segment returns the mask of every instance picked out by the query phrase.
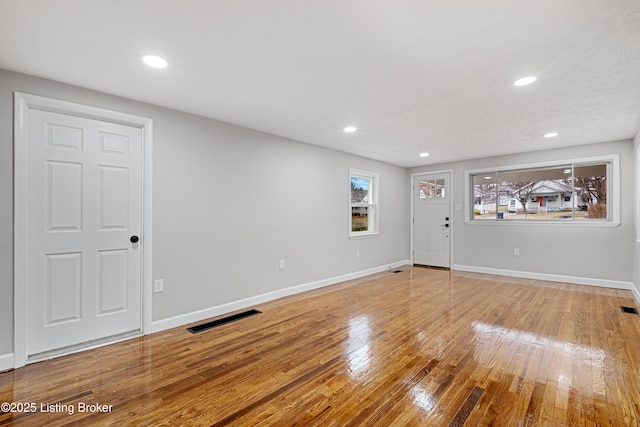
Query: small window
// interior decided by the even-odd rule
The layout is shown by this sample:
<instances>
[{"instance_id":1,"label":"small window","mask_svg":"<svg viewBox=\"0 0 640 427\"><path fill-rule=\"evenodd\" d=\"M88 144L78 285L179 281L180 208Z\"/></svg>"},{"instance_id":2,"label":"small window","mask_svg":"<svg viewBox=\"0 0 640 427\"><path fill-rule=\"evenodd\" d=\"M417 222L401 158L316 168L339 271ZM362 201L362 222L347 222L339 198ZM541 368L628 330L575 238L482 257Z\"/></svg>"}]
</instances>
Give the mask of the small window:
<instances>
[{"instance_id":1,"label":"small window","mask_svg":"<svg viewBox=\"0 0 640 427\"><path fill-rule=\"evenodd\" d=\"M542 167L515 169L509 169L486 172L468 172L470 179L471 199L470 219L481 221L491 220L508 221L567 222L612 222L614 218L611 200L612 173L614 161L610 158L605 160L596 161L563 163Z\"/></svg>"},{"instance_id":2,"label":"small window","mask_svg":"<svg viewBox=\"0 0 640 427\"><path fill-rule=\"evenodd\" d=\"M445 198L445 183L444 179L433 179L431 180L420 180L420 188L419 195L420 199Z\"/></svg>"},{"instance_id":3,"label":"small window","mask_svg":"<svg viewBox=\"0 0 640 427\"><path fill-rule=\"evenodd\" d=\"M350 175L349 179L350 189L350 203L349 207L350 215L350 237L373 235L378 233L378 199L378 174L374 173L350 169Z\"/></svg>"}]
</instances>

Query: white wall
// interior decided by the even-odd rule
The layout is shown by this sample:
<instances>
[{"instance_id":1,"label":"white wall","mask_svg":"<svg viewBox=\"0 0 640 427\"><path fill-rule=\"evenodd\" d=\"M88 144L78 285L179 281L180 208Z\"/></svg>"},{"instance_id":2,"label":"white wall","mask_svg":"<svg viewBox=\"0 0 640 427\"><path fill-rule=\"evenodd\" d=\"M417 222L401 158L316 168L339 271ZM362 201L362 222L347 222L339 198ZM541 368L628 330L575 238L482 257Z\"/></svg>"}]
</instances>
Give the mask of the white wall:
<instances>
[{"instance_id":1,"label":"white wall","mask_svg":"<svg viewBox=\"0 0 640 427\"><path fill-rule=\"evenodd\" d=\"M13 204L13 92L18 91L148 117L154 119L153 203L153 277L165 279L165 292L153 295L153 320L157 321L306 283L353 273L409 259L408 195L406 189L406 169L318 147L196 116L37 78L0 70L0 355L13 352ZM352 241L347 238L350 216L348 208L349 167L380 173L380 237ZM286 259L286 270L279 270L279 259ZM356 248L360 251L360 258L355 257Z\"/></svg>"},{"instance_id":2,"label":"white wall","mask_svg":"<svg viewBox=\"0 0 640 427\"><path fill-rule=\"evenodd\" d=\"M576 226L572 227L546 226L538 224L507 224L503 223L475 225L466 224L464 220L464 210L453 212L453 224L454 266L477 267L481 269L494 269L500 271L530 273L529 277L547 275L586 279L582 281L597 284L607 284L610 280L614 286L621 281L629 287L633 276L634 214L634 184L633 144L628 140L568 148L473 160L409 169L408 174L433 170L454 169L454 203L466 208L464 171L469 170L552 161L610 154L621 154L621 222L619 227L592 227ZM513 248L521 249L519 258L513 255Z\"/></svg>"}]
</instances>

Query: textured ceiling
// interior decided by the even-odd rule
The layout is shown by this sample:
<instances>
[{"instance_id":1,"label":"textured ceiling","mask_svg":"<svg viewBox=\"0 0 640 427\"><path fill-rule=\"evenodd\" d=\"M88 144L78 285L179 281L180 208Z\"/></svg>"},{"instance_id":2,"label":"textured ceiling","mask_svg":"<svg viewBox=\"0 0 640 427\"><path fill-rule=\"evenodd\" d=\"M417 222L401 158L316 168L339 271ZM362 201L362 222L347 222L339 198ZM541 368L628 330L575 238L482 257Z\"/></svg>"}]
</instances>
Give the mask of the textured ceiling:
<instances>
[{"instance_id":1,"label":"textured ceiling","mask_svg":"<svg viewBox=\"0 0 640 427\"><path fill-rule=\"evenodd\" d=\"M640 128L640 0L543 0L529 1L497 0L333 0L311 1L287 0L188 0L0 0L0 67L205 116L305 142L344 151L407 167L456 160L631 138ZM151 70L140 61L142 54L162 54L170 63L165 70ZM517 77L537 75L537 82L525 87L512 86ZM349 124L361 130L350 135L341 131ZM541 136L548 131L560 132L558 138L546 139ZM417 156L424 150L432 153L426 160Z\"/></svg>"}]
</instances>

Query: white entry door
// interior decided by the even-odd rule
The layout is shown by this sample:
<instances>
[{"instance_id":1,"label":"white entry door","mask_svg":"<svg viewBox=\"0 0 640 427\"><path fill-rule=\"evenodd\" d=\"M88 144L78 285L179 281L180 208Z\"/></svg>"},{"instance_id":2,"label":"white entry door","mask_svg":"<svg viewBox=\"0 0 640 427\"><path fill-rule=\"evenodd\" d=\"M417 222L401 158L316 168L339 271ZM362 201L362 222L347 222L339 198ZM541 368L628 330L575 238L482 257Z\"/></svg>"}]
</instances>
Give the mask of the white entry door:
<instances>
[{"instance_id":1,"label":"white entry door","mask_svg":"<svg viewBox=\"0 0 640 427\"><path fill-rule=\"evenodd\" d=\"M413 264L450 268L450 244L451 204L450 200L451 194L450 189L451 173L443 173L415 176L413 180L413 204L414 208L413 217Z\"/></svg>"},{"instance_id":2,"label":"white entry door","mask_svg":"<svg viewBox=\"0 0 640 427\"><path fill-rule=\"evenodd\" d=\"M134 243L142 231L142 129L69 115L30 109L28 115L26 249L26 357L142 329L141 328L141 257L140 243Z\"/></svg>"}]
</instances>

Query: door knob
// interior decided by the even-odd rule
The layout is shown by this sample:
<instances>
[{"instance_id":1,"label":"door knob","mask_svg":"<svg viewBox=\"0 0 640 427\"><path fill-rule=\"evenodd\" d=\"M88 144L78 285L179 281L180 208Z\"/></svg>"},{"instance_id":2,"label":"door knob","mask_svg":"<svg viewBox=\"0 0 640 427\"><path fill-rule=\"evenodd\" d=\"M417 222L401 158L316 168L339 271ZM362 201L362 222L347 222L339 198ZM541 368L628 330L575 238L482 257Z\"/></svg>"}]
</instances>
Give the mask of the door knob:
<instances>
[{"instance_id":1,"label":"door knob","mask_svg":"<svg viewBox=\"0 0 640 427\"><path fill-rule=\"evenodd\" d=\"M133 243L137 243L139 241L139 237L134 235L130 237L130 242Z\"/></svg>"}]
</instances>

